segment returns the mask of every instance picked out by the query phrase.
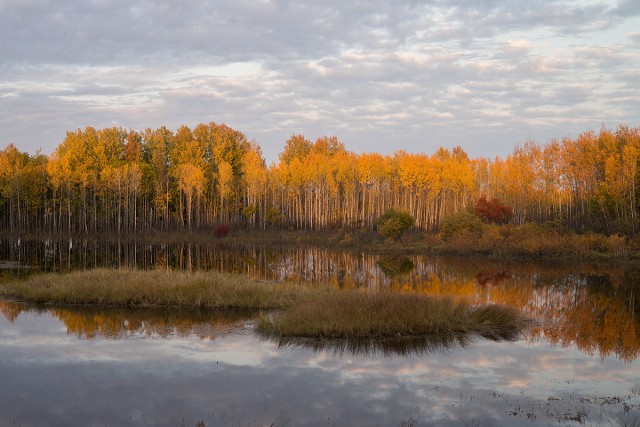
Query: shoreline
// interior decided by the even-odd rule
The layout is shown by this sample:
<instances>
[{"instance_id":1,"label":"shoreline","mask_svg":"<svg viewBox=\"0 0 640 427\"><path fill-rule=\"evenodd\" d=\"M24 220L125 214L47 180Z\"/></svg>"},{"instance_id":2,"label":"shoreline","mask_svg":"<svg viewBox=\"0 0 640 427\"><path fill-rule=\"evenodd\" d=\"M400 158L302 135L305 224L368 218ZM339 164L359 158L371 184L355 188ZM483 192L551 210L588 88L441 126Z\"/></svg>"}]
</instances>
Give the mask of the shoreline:
<instances>
[{"instance_id":1,"label":"shoreline","mask_svg":"<svg viewBox=\"0 0 640 427\"><path fill-rule=\"evenodd\" d=\"M640 239L635 239L589 233L585 234L561 233L537 228L532 236L526 225L509 227L501 226L488 226L484 237L462 235L447 241L437 235L420 231L410 231L397 240L385 239L373 230L259 230L236 228L227 237L215 237L212 232L205 230L199 232L171 231L163 232L153 231L121 234L105 233L6 233L3 239L33 241L77 239L84 241L119 243L125 242L159 244L202 244L241 247L260 246L277 249L285 249L293 247L312 247L395 256L420 255L447 256L470 256L478 259L520 261L594 261L616 263L628 263L640 260Z\"/></svg>"}]
</instances>

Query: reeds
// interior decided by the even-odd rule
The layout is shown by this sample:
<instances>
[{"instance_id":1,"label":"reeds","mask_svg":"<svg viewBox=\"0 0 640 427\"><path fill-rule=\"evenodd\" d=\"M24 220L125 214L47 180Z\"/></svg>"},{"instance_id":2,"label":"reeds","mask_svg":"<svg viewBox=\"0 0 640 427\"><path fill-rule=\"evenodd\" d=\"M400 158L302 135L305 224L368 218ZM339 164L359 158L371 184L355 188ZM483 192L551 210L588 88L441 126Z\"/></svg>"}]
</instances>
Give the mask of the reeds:
<instances>
[{"instance_id":1,"label":"reeds","mask_svg":"<svg viewBox=\"0 0 640 427\"><path fill-rule=\"evenodd\" d=\"M53 273L33 276L23 281L17 281L0 286L0 294L14 298L39 303L82 305L89 304L111 306L169 306L225 309L265 309L282 308L311 297L320 291L305 287L288 284L258 282L239 275L210 272L198 272L190 273L173 271L121 269L96 269L87 271L79 271L61 275Z\"/></svg>"},{"instance_id":2,"label":"reeds","mask_svg":"<svg viewBox=\"0 0 640 427\"><path fill-rule=\"evenodd\" d=\"M258 322L258 330L268 336L329 339L411 338L422 337L429 335L433 337L466 334L474 334L493 339L515 339L527 322L517 311L508 307L496 305L473 306L463 301L455 301L449 298L435 298L422 295L384 292L376 293L350 292L341 292L324 295L316 299L302 302L285 311L261 316Z\"/></svg>"},{"instance_id":3,"label":"reeds","mask_svg":"<svg viewBox=\"0 0 640 427\"><path fill-rule=\"evenodd\" d=\"M48 274L33 276L23 281L0 285L0 295L38 303L74 305L187 307L211 309L245 309L278 310L259 315L256 329L266 337L277 338L345 339L397 339L429 337L441 342L443 337L458 337L465 334L481 336L493 339L511 339L517 337L527 322L515 309L497 305L475 306L448 298L436 298L423 295L380 292L345 291L292 284L258 282L239 275L205 272L190 273L158 270L98 269L64 274Z\"/></svg>"}]
</instances>

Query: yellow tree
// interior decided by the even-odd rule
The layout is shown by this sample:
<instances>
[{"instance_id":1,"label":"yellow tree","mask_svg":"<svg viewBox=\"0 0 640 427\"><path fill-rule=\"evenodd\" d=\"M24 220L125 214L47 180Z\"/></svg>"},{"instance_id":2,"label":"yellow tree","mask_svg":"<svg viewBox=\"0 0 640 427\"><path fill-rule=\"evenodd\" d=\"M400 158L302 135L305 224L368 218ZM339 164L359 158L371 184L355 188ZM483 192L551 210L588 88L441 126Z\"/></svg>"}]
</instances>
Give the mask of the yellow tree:
<instances>
[{"instance_id":1,"label":"yellow tree","mask_svg":"<svg viewBox=\"0 0 640 427\"><path fill-rule=\"evenodd\" d=\"M49 185L49 179L46 170L48 158L38 152L33 156L28 156L28 161L19 174L19 178L24 208L24 214L23 229L38 230L49 229L50 225L50 216L47 211L48 202L47 199L50 188Z\"/></svg>"},{"instance_id":2,"label":"yellow tree","mask_svg":"<svg viewBox=\"0 0 640 427\"><path fill-rule=\"evenodd\" d=\"M205 180L203 168L195 165L190 162L182 163L177 166L175 174L177 181L178 189L184 194L187 214L187 222L189 231L192 231L192 205L195 197L199 197L201 196L205 186Z\"/></svg>"},{"instance_id":3,"label":"yellow tree","mask_svg":"<svg viewBox=\"0 0 640 427\"><path fill-rule=\"evenodd\" d=\"M181 224L184 225L183 199L186 210L187 223L189 230L191 230L192 218L192 207L195 196L199 201L205 186L205 182L204 169L205 165L204 158L204 148L199 141L195 139L191 131L188 127L183 125L177 130L174 140L174 144L170 160L172 176L176 179L178 191L180 192L179 206L179 216ZM200 215L198 215L198 224L199 220Z\"/></svg>"},{"instance_id":4,"label":"yellow tree","mask_svg":"<svg viewBox=\"0 0 640 427\"><path fill-rule=\"evenodd\" d=\"M0 195L9 202L5 209L9 212L7 216L9 228L12 232L17 225L18 230L22 229L23 216L22 211L22 188L20 176L23 169L28 162L29 158L28 154L20 152L13 144L9 144L6 148L0 151Z\"/></svg>"},{"instance_id":5,"label":"yellow tree","mask_svg":"<svg viewBox=\"0 0 640 427\"><path fill-rule=\"evenodd\" d=\"M635 235L637 231L638 213L638 204L637 200L640 190L640 128L630 129L627 127L619 127L617 134L618 138L623 139L625 143L622 150L622 161L621 180L624 186L623 195L628 201L628 218L627 222L632 235Z\"/></svg>"},{"instance_id":6,"label":"yellow tree","mask_svg":"<svg viewBox=\"0 0 640 427\"><path fill-rule=\"evenodd\" d=\"M52 226L55 232L61 231L63 218L63 195L64 191L70 184L70 176L71 172L69 164L65 155L61 158L58 153L54 152L50 157L46 167L52 189ZM68 223L68 229L70 229L70 207L67 207ZM70 205L70 194L67 194L67 200Z\"/></svg>"},{"instance_id":7,"label":"yellow tree","mask_svg":"<svg viewBox=\"0 0 640 427\"><path fill-rule=\"evenodd\" d=\"M171 206L174 199L172 187L173 187L172 176L170 172L170 160L175 142L173 133L164 126L156 130L147 129L143 134L143 149L146 153L147 161L149 165L151 186L153 190L151 198L152 198L154 207L154 220L158 223L166 230L170 225L170 216Z\"/></svg>"},{"instance_id":8,"label":"yellow tree","mask_svg":"<svg viewBox=\"0 0 640 427\"><path fill-rule=\"evenodd\" d=\"M258 215L263 229L265 227L267 174L267 169L262 155L262 151L260 147L257 143L251 143L249 147L243 155L243 164L245 184L245 203L244 214L251 226L255 228Z\"/></svg>"},{"instance_id":9,"label":"yellow tree","mask_svg":"<svg viewBox=\"0 0 640 427\"><path fill-rule=\"evenodd\" d=\"M384 186L385 180L390 173L389 166L384 157L377 153L364 153L355 157L355 166L362 196L362 217L365 223L370 229L374 228L378 218L384 210L386 194L384 190Z\"/></svg>"},{"instance_id":10,"label":"yellow tree","mask_svg":"<svg viewBox=\"0 0 640 427\"><path fill-rule=\"evenodd\" d=\"M219 222L227 222L229 219L229 210L227 201L233 190L233 182L234 178L232 165L225 161L221 161L218 165L218 169L217 178L219 190L220 204L220 215Z\"/></svg>"},{"instance_id":11,"label":"yellow tree","mask_svg":"<svg viewBox=\"0 0 640 427\"><path fill-rule=\"evenodd\" d=\"M282 152L279 156L280 162L288 165L296 158L302 162L310 153L312 145L311 141L307 140L303 135L297 134L299 135L293 135L285 142L285 146Z\"/></svg>"},{"instance_id":12,"label":"yellow tree","mask_svg":"<svg viewBox=\"0 0 640 427\"><path fill-rule=\"evenodd\" d=\"M103 209L112 215L117 232L123 232L123 219L129 215L129 188L127 181L127 172L125 166L124 150L127 133L122 129L113 127L96 131L91 128L87 128L84 139L89 149L85 162L85 172L89 178L88 183L93 188L93 202L94 224L97 223L97 207L96 194L102 194ZM117 171L117 178L111 187L102 187L99 191L97 184L101 176L101 172L107 168ZM110 211L115 207L115 212Z\"/></svg>"}]
</instances>

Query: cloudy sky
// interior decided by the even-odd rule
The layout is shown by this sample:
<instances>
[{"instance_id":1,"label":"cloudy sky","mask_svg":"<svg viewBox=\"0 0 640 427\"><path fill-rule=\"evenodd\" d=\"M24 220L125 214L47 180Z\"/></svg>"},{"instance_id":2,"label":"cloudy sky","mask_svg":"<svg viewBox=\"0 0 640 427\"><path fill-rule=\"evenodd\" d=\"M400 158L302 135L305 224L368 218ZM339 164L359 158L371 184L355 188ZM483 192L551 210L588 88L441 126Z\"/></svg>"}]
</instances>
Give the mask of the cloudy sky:
<instances>
[{"instance_id":1,"label":"cloudy sky","mask_svg":"<svg viewBox=\"0 0 640 427\"><path fill-rule=\"evenodd\" d=\"M118 126L135 129L188 126L211 122L226 123L259 142L268 161L275 160L289 135L301 132L311 140L323 135L336 135L350 150L388 153L398 149L431 153L438 147L460 145L472 155L505 155L518 143L530 139L546 143L551 137L575 136L584 129L615 128L619 123L640 126L640 1L634 0L503 0L359 0L293 1L271 0L221 0L208 2L192 0L0 0L0 147L14 142L21 150L52 152L68 131L76 128Z\"/></svg>"}]
</instances>

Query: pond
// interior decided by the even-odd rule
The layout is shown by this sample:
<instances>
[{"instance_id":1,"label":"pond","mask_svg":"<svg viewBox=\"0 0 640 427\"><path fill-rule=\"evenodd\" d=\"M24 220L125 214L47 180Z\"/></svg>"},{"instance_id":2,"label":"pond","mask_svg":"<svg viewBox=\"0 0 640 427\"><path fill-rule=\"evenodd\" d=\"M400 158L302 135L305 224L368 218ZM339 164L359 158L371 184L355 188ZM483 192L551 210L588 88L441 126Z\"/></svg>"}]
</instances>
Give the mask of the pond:
<instances>
[{"instance_id":1,"label":"pond","mask_svg":"<svg viewBox=\"0 0 640 427\"><path fill-rule=\"evenodd\" d=\"M259 336L254 330L255 313L192 311L41 307L6 301L0 302L0 425L195 425L202 420L206 426L231 425L539 425L640 425L640 338L637 288L638 270L627 266L606 267L595 264L553 265L420 256L388 257L363 253L339 253L317 248L282 249L221 247L213 245L70 242L21 242L0 240L0 281L50 271L120 265L141 268L168 268L234 271L269 280L290 280L346 288L378 288L464 298L476 302L495 302L514 306L538 322L516 341L497 342L471 337L450 342L380 343L277 342Z\"/></svg>"}]
</instances>

